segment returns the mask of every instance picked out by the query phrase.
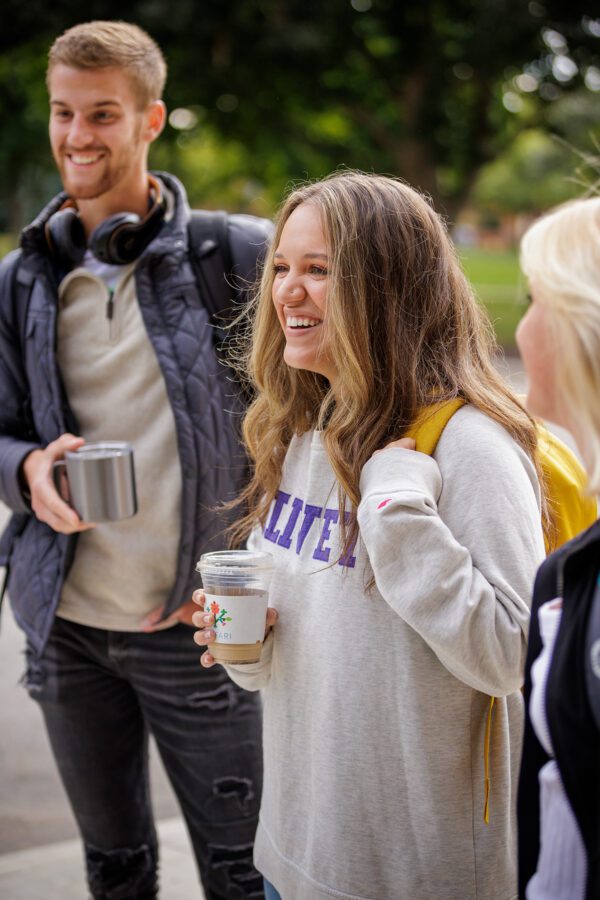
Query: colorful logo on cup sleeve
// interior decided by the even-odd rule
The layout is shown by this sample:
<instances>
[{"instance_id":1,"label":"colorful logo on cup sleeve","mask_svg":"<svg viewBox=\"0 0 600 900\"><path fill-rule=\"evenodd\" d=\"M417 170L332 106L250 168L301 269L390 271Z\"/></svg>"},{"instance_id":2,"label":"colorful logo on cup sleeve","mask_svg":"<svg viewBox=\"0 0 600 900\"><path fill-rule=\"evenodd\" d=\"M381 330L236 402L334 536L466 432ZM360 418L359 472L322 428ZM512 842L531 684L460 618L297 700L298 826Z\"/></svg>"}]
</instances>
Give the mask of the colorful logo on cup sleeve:
<instances>
[{"instance_id":1,"label":"colorful logo on cup sleeve","mask_svg":"<svg viewBox=\"0 0 600 900\"><path fill-rule=\"evenodd\" d=\"M215 618L214 626L221 624L223 625L228 622L232 622L232 618L226 609L222 609L216 601L212 601L209 606L205 606L205 612L212 612Z\"/></svg>"}]
</instances>

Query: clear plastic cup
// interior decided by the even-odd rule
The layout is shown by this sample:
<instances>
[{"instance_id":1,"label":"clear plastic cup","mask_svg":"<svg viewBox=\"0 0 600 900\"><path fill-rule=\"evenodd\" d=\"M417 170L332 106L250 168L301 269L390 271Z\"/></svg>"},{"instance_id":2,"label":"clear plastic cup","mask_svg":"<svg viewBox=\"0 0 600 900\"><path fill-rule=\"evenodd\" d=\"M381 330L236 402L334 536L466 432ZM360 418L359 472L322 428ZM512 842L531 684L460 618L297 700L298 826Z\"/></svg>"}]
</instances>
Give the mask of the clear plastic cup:
<instances>
[{"instance_id":1,"label":"clear plastic cup","mask_svg":"<svg viewBox=\"0 0 600 900\"><path fill-rule=\"evenodd\" d=\"M242 664L259 662L266 625L269 585L273 567L273 558L270 553L245 550L230 550L203 554L196 567L201 576L205 595L205 612L212 612L215 617L214 628L217 640L209 646L210 652L216 661L227 664Z\"/></svg>"}]
</instances>

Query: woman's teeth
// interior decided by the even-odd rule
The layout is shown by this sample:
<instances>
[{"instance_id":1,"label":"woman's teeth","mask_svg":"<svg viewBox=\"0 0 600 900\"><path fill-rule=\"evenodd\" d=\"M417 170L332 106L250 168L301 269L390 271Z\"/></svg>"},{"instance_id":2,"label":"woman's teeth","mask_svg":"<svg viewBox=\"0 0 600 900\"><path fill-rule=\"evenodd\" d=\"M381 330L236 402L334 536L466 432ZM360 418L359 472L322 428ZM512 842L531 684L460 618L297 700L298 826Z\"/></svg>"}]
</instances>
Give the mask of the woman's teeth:
<instances>
[{"instance_id":1,"label":"woman's teeth","mask_svg":"<svg viewBox=\"0 0 600 900\"><path fill-rule=\"evenodd\" d=\"M286 321L287 327L298 328L306 328L314 326L320 324L320 320L304 317L303 318L297 317L287 317Z\"/></svg>"}]
</instances>

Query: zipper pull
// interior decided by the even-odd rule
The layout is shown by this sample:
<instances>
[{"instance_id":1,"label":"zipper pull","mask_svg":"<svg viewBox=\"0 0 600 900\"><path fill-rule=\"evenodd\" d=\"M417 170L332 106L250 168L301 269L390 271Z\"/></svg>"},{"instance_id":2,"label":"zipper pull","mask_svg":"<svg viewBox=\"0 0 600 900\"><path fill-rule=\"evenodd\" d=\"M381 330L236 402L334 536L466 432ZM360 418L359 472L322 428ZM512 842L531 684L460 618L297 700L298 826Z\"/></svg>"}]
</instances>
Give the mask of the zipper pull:
<instances>
[{"instance_id":1,"label":"zipper pull","mask_svg":"<svg viewBox=\"0 0 600 900\"><path fill-rule=\"evenodd\" d=\"M108 321L108 328L109 340L112 340L113 336L113 328L114 306L114 291L108 287L108 297L106 305L106 317Z\"/></svg>"},{"instance_id":2,"label":"zipper pull","mask_svg":"<svg viewBox=\"0 0 600 900\"><path fill-rule=\"evenodd\" d=\"M113 293L115 292L108 288L109 294L106 306L106 316L109 321L112 321L114 313L114 302Z\"/></svg>"}]
</instances>

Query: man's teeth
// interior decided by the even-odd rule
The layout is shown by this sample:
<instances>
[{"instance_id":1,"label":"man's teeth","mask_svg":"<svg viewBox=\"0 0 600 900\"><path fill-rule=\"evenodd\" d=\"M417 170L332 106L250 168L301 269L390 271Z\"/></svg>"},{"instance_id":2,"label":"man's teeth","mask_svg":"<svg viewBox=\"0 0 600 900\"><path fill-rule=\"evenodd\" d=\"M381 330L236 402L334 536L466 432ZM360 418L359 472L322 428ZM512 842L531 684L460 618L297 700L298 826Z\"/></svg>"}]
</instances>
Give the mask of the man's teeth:
<instances>
[{"instance_id":1,"label":"man's teeth","mask_svg":"<svg viewBox=\"0 0 600 900\"><path fill-rule=\"evenodd\" d=\"M87 165L91 164L95 162L99 159L99 155L77 155L71 154L71 159L75 164L80 165Z\"/></svg>"},{"instance_id":2,"label":"man's teeth","mask_svg":"<svg viewBox=\"0 0 600 900\"><path fill-rule=\"evenodd\" d=\"M305 317L301 318L297 317L287 317L286 321L288 327L311 327L320 324L320 320Z\"/></svg>"}]
</instances>

